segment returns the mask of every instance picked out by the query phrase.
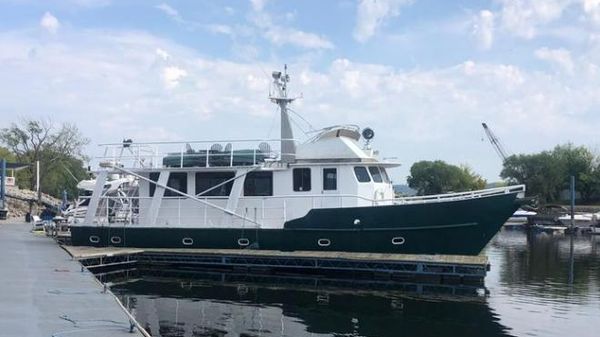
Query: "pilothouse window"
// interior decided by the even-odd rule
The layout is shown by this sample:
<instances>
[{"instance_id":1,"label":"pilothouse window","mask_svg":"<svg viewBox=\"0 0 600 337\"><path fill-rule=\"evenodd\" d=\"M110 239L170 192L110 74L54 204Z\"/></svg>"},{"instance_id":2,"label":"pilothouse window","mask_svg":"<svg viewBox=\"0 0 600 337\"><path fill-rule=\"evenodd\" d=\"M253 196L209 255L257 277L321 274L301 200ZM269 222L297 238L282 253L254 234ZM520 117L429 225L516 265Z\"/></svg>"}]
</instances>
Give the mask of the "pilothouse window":
<instances>
[{"instance_id":1,"label":"pilothouse window","mask_svg":"<svg viewBox=\"0 0 600 337\"><path fill-rule=\"evenodd\" d=\"M244 183L244 196L273 196L273 177L272 172L249 172L246 176Z\"/></svg>"},{"instance_id":2,"label":"pilothouse window","mask_svg":"<svg viewBox=\"0 0 600 337\"><path fill-rule=\"evenodd\" d=\"M294 168L293 171L293 191L311 191L311 173L310 168Z\"/></svg>"},{"instance_id":3,"label":"pilothouse window","mask_svg":"<svg viewBox=\"0 0 600 337\"><path fill-rule=\"evenodd\" d=\"M233 184L234 172L196 172L195 188L195 192L197 195L201 193L201 196L222 196L226 197L230 195ZM212 189L204 194L203 192L209 189ZM228 183L224 184L224 182L230 180ZM212 188L218 185L220 187Z\"/></svg>"},{"instance_id":4,"label":"pilothouse window","mask_svg":"<svg viewBox=\"0 0 600 337\"><path fill-rule=\"evenodd\" d=\"M323 190L336 190L337 188L337 169L335 168L324 168L323 171Z\"/></svg>"},{"instance_id":5,"label":"pilothouse window","mask_svg":"<svg viewBox=\"0 0 600 337\"><path fill-rule=\"evenodd\" d=\"M391 182L387 173L384 167L379 167L381 173L384 181L385 183L389 183Z\"/></svg>"},{"instance_id":6,"label":"pilothouse window","mask_svg":"<svg viewBox=\"0 0 600 337\"><path fill-rule=\"evenodd\" d=\"M362 183L368 182L372 181L371 180L366 168L362 166L358 166L354 167L354 170L357 180Z\"/></svg>"},{"instance_id":7,"label":"pilothouse window","mask_svg":"<svg viewBox=\"0 0 600 337\"><path fill-rule=\"evenodd\" d=\"M369 166L369 171L372 177L374 182L379 183L383 182L383 180L380 172L378 167L373 166Z\"/></svg>"}]
</instances>

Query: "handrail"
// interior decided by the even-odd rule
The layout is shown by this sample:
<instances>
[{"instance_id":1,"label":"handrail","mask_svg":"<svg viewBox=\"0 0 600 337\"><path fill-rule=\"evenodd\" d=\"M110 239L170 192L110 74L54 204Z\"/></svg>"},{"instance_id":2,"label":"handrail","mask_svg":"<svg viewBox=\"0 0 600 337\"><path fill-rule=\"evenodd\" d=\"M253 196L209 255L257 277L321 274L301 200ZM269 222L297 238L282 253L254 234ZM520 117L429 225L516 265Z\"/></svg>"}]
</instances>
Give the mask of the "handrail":
<instances>
[{"instance_id":1,"label":"handrail","mask_svg":"<svg viewBox=\"0 0 600 337\"><path fill-rule=\"evenodd\" d=\"M505 187L453 193L442 194L421 196L406 197L387 199L374 199L352 194L302 194L286 195L264 196L240 196L240 199L265 199L318 198L355 198L370 202L402 201L437 200L441 201L456 198L471 196L485 196L499 194L503 194L525 192L525 185L514 185ZM205 199L227 199L227 196L201 196ZM116 196L104 196L100 199L124 199L124 197ZM165 199L183 199L188 198L182 194L182 196L166 197L162 197ZM151 197L143 197L131 197L134 199L151 199ZM80 196L81 199L91 198L89 196Z\"/></svg>"},{"instance_id":2,"label":"handrail","mask_svg":"<svg viewBox=\"0 0 600 337\"><path fill-rule=\"evenodd\" d=\"M204 140L182 141L165 141L143 142L139 142L125 143L129 146L142 145L156 145L191 144L221 143L228 142L232 143L253 142L278 142L283 140L288 141L294 141L298 142L298 140L293 138L285 138L277 139L232 139L210 140ZM125 144L122 142L118 143L103 143L97 145L99 146L122 146Z\"/></svg>"}]
</instances>

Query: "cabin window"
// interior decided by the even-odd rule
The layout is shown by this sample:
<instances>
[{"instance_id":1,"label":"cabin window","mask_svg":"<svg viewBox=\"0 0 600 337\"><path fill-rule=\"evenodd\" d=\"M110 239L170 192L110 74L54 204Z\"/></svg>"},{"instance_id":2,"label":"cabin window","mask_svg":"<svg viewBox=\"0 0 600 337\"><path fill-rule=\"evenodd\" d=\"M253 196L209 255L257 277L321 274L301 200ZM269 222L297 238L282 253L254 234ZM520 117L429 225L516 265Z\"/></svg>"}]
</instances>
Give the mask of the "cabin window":
<instances>
[{"instance_id":1,"label":"cabin window","mask_svg":"<svg viewBox=\"0 0 600 337\"><path fill-rule=\"evenodd\" d=\"M378 167L373 166L369 166L369 171L372 177L374 182L379 183L383 182L383 180L380 172Z\"/></svg>"},{"instance_id":2,"label":"cabin window","mask_svg":"<svg viewBox=\"0 0 600 337\"><path fill-rule=\"evenodd\" d=\"M159 177L159 172L151 172L149 175L149 179L154 182L157 182ZM155 188L156 190L156 185L153 183L149 182L149 196L152 197L154 196Z\"/></svg>"},{"instance_id":3,"label":"cabin window","mask_svg":"<svg viewBox=\"0 0 600 337\"><path fill-rule=\"evenodd\" d=\"M244 196L273 196L273 177L272 172L249 172L246 176L244 183Z\"/></svg>"},{"instance_id":4,"label":"cabin window","mask_svg":"<svg viewBox=\"0 0 600 337\"><path fill-rule=\"evenodd\" d=\"M337 190L337 169L335 168L324 168L323 171L323 190Z\"/></svg>"},{"instance_id":5,"label":"cabin window","mask_svg":"<svg viewBox=\"0 0 600 337\"><path fill-rule=\"evenodd\" d=\"M234 178L234 172L196 172L195 188L195 192L198 196L201 192L201 196L221 196L226 197L230 195L232 188L233 184L233 180L232 180L225 184L223 184L224 182ZM220 184L222 185L211 190L205 193L202 193L203 192Z\"/></svg>"},{"instance_id":6,"label":"cabin window","mask_svg":"<svg viewBox=\"0 0 600 337\"><path fill-rule=\"evenodd\" d=\"M385 183L389 183L391 182L387 173L384 167L379 167L381 173L384 181Z\"/></svg>"},{"instance_id":7,"label":"cabin window","mask_svg":"<svg viewBox=\"0 0 600 337\"><path fill-rule=\"evenodd\" d=\"M293 191L311 191L311 172L310 168L294 168L293 171Z\"/></svg>"},{"instance_id":8,"label":"cabin window","mask_svg":"<svg viewBox=\"0 0 600 337\"><path fill-rule=\"evenodd\" d=\"M167 186L171 188L175 189L183 193L187 193L187 172L171 172L168 179ZM181 195L173 191L165 189L164 197L181 197ZM159 172L153 172L149 174L149 179L155 182L157 182L159 178ZM151 197L153 196L157 186L153 183L149 183L150 185L149 191Z\"/></svg>"},{"instance_id":9,"label":"cabin window","mask_svg":"<svg viewBox=\"0 0 600 337\"><path fill-rule=\"evenodd\" d=\"M354 167L354 170L357 180L362 183L368 182L372 181L371 180L366 168L362 166L358 166Z\"/></svg>"}]
</instances>

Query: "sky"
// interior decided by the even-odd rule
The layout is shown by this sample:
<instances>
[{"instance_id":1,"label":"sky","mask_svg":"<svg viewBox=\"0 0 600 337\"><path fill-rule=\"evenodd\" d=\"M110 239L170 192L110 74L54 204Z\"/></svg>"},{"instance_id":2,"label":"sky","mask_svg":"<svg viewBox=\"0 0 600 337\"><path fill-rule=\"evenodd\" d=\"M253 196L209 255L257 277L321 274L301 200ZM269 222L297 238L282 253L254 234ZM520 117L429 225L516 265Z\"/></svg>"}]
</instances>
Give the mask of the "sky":
<instances>
[{"instance_id":1,"label":"sky","mask_svg":"<svg viewBox=\"0 0 600 337\"><path fill-rule=\"evenodd\" d=\"M380 157L394 158L403 165L390 173L396 183L404 183L411 165L416 161L440 159L456 165L466 165L490 181L498 181L502 164L482 130L481 123L486 121L510 154L540 152L568 142L597 150L600 119L600 0L482 0L460 1L417 0L321 0L183 1L67 0L57 1L0 0L0 129L22 118L50 118L56 123L73 122L92 142L87 150L92 156L100 151L97 144L131 138L135 141L278 138L279 123L277 109L268 99L271 72L287 64L291 76L290 93L302 97L293 103L296 137L304 140L309 129L341 124L354 124L376 130L372 146L380 151Z\"/></svg>"}]
</instances>

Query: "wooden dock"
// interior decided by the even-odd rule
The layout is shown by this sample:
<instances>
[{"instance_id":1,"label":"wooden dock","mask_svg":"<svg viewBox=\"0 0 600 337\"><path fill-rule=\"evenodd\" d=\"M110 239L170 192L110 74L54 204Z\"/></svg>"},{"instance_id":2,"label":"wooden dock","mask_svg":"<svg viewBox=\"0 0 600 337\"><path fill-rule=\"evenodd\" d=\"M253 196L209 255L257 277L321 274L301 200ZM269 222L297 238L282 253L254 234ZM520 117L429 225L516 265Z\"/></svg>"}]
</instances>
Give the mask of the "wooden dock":
<instances>
[{"instance_id":1,"label":"wooden dock","mask_svg":"<svg viewBox=\"0 0 600 337\"><path fill-rule=\"evenodd\" d=\"M489 267L487 256L423 255L367 253L308 251L281 251L234 249L183 249L99 247L63 246L66 251L90 270L105 270L123 268L147 267L158 268L184 268L230 270L271 274L291 273L306 274L335 274L341 277L384 278L400 280L425 281L429 283L482 284Z\"/></svg>"}]
</instances>

